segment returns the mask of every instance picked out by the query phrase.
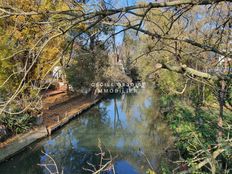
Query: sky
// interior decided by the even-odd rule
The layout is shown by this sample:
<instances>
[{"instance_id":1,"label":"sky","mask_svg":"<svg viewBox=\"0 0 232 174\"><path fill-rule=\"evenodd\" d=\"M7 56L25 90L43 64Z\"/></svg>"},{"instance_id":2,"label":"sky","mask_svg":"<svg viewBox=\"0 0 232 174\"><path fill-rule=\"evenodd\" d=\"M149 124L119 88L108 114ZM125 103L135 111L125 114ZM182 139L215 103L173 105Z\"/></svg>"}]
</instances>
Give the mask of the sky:
<instances>
[{"instance_id":1,"label":"sky","mask_svg":"<svg viewBox=\"0 0 232 174\"><path fill-rule=\"evenodd\" d=\"M135 5L136 3L143 2L148 2L146 3L153 2L158 2L155 0L105 0L106 4L107 2L111 4L112 4L113 8L119 8L129 6ZM123 32L121 33L117 35L116 34L115 40L116 38L116 45L120 45L123 41L124 34ZM94 4L99 5L99 0L90 0L89 3L89 4L93 5ZM114 32L118 32L122 30L124 28L122 27L116 27L116 31ZM161 1L163 0L159 0L157 1Z\"/></svg>"},{"instance_id":2,"label":"sky","mask_svg":"<svg viewBox=\"0 0 232 174\"><path fill-rule=\"evenodd\" d=\"M122 7L135 5L138 1L139 0L117 0L119 1L115 0L111 0L114 1L116 1L116 5L115 3L116 8L118 8ZM118 45L122 44L124 35L123 31L122 33L119 34L115 37L116 41L116 45ZM117 27L116 30L116 32L118 32L124 28L122 27Z\"/></svg>"},{"instance_id":3,"label":"sky","mask_svg":"<svg viewBox=\"0 0 232 174\"><path fill-rule=\"evenodd\" d=\"M116 3L116 8L118 8L122 7L135 5L136 3L143 2L149 3L152 2L160 2L164 0L112 0L110 1L113 2L115 1ZM119 45L122 43L124 34L123 35L123 31L122 33L117 35L116 40L116 44ZM116 30L117 33L119 31L122 30L122 27L117 27Z\"/></svg>"}]
</instances>

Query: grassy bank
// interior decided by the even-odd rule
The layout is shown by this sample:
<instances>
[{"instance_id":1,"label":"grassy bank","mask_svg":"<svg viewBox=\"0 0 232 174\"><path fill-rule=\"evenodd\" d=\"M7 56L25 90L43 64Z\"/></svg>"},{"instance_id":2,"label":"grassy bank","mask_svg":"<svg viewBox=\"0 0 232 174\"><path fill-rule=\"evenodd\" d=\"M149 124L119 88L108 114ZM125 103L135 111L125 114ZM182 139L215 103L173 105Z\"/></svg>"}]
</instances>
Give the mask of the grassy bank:
<instances>
[{"instance_id":1,"label":"grassy bank","mask_svg":"<svg viewBox=\"0 0 232 174\"><path fill-rule=\"evenodd\" d=\"M175 172L178 173L221 173L219 174L232 172L231 166L232 166L232 148L231 129L232 121L231 112L225 111L224 115L223 124L223 137L219 142L217 135L218 128L217 125L218 109L210 107L204 107L204 106L196 108L186 101L176 97L161 97L161 111L164 114L165 118L168 122L170 127L173 131L176 138L175 145L178 151L179 151L177 159L172 162L176 165ZM164 173L170 173L171 169L164 165L163 170Z\"/></svg>"}]
</instances>

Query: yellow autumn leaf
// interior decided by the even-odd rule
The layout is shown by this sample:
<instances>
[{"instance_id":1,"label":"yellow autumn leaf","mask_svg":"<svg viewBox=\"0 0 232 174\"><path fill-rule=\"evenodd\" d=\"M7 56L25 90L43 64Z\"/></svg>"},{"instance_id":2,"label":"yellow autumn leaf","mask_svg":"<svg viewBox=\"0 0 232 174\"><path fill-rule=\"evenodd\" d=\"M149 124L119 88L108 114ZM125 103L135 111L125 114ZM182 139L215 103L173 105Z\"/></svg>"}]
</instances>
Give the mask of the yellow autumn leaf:
<instances>
[{"instance_id":1,"label":"yellow autumn leaf","mask_svg":"<svg viewBox=\"0 0 232 174\"><path fill-rule=\"evenodd\" d=\"M25 22L25 17L21 15L17 17L18 22L23 23Z\"/></svg>"},{"instance_id":2,"label":"yellow autumn leaf","mask_svg":"<svg viewBox=\"0 0 232 174\"><path fill-rule=\"evenodd\" d=\"M79 24L78 28L81 30L85 30L86 29L86 25L84 23L80 23L82 24Z\"/></svg>"},{"instance_id":3,"label":"yellow autumn leaf","mask_svg":"<svg viewBox=\"0 0 232 174\"><path fill-rule=\"evenodd\" d=\"M63 1L59 1L55 6L56 10L61 11L65 11L70 9L68 5Z\"/></svg>"},{"instance_id":4,"label":"yellow autumn leaf","mask_svg":"<svg viewBox=\"0 0 232 174\"><path fill-rule=\"evenodd\" d=\"M15 15L12 16L8 18L12 19L10 20L16 21L17 20L17 16Z\"/></svg>"},{"instance_id":5,"label":"yellow autumn leaf","mask_svg":"<svg viewBox=\"0 0 232 174\"><path fill-rule=\"evenodd\" d=\"M21 39L22 36L21 31L20 33L17 29L14 33L14 37L17 39Z\"/></svg>"},{"instance_id":6,"label":"yellow autumn leaf","mask_svg":"<svg viewBox=\"0 0 232 174\"><path fill-rule=\"evenodd\" d=\"M150 169L149 168L146 172L146 174L156 174L156 172Z\"/></svg>"},{"instance_id":7,"label":"yellow autumn leaf","mask_svg":"<svg viewBox=\"0 0 232 174\"><path fill-rule=\"evenodd\" d=\"M41 16L37 15L32 15L30 18L34 21L39 21L41 18Z\"/></svg>"}]
</instances>

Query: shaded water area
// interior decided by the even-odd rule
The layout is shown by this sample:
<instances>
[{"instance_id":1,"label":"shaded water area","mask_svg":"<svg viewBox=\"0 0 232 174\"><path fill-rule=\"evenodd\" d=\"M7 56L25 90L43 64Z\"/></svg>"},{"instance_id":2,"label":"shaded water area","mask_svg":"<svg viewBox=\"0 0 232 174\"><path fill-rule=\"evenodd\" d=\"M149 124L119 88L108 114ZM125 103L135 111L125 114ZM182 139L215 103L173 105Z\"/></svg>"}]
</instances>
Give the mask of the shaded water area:
<instances>
[{"instance_id":1,"label":"shaded water area","mask_svg":"<svg viewBox=\"0 0 232 174\"><path fill-rule=\"evenodd\" d=\"M146 173L151 164L156 171L159 171L160 163L165 156L165 149L169 147L172 143L172 139L171 134L167 126L161 118L159 112L159 96L153 91L149 89L141 89L136 94L116 95L104 100L59 130L55 132L52 136L30 146L24 151L8 161L4 163L0 164L0 174L48 174L47 170L37 165L40 164L49 163L49 159L41 151L51 155L56 161L59 167L63 169L64 174L85 174L92 173L82 169L85 168L93 169L88 163L98 166L100 160L96 154L100 152L98 147L99 139L102 143L102 148L106 150L106 155L109 150L112 155L116 173L121 174L133 174ZM109 171L103 173L113 173Z\"/></svg>"}]
</instances>

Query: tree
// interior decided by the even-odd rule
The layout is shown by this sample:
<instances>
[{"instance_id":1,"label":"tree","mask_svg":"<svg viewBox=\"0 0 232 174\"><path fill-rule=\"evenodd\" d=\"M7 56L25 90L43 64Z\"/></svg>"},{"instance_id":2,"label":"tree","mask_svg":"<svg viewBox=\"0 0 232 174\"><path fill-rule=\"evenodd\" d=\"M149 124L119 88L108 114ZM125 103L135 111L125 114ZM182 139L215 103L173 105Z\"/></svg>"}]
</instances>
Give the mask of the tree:
<instances>
[{"instance_id":1,"label":"tree","mask_svg":"<svg viewBox=\"0 0 232 174\"><path fill-rule=\"evenodd\" d=\"M44 80L53 67L62 61L59 60L67 58L67 47L69 47L70 43L66 44L65 36L61 28L67 25L68 21L62 20L62 15L58 13L50 16L46 15L46 11L52 10L56 11L69 10L71 7L77 11L82 11L82 6L76 3L74 4L70 1L58 1L55 3L49 0L45 0L40 2L34 1L20 1L1 1L1 10L4 14L8 10L16 10L18 14L3 15L0 22L1 36L2 41L1 44L2 49L0 63L1 68L0 73L1 89L1 96L3 99L3 104L1 108L0 114L4 112L9 114L14 112L8 110L14 105L14 107L19 108L24 112L27 110L41 110L41 97L39 94L44 87ZM83 25L82 24L71 30L83 30ZM38 13L38 15L25 15L25 13L29 13L33 11Z\"/></svg>"},{"instance_id":2,"label":"tree","mask_svg":"<svg viewBox=\"0 0 232 174\"><path fill-rule=\"evenodd\" d=\"M98 40L97 45L91 45L91 47L84 48L79 50L68 67L66 68L67 78L69 82L74 89L78 91L87 91L96 86L91 84L93 84L100 83L106 81L106 75L105 73L109 65L109 59L108 54L104 47L100 45L100 40L99 42Z\"/></svg>"}]
</instances>

